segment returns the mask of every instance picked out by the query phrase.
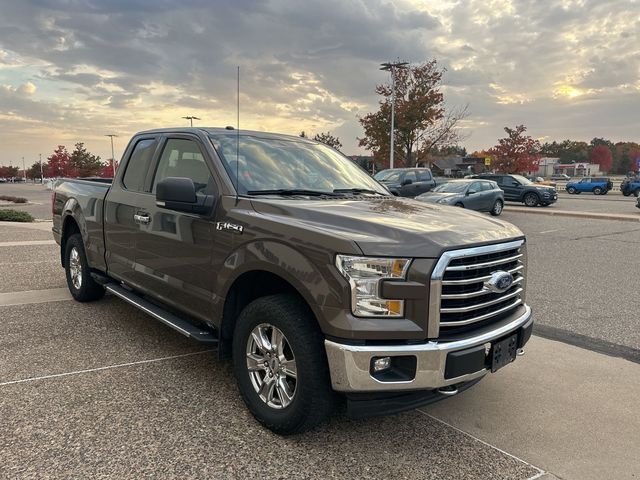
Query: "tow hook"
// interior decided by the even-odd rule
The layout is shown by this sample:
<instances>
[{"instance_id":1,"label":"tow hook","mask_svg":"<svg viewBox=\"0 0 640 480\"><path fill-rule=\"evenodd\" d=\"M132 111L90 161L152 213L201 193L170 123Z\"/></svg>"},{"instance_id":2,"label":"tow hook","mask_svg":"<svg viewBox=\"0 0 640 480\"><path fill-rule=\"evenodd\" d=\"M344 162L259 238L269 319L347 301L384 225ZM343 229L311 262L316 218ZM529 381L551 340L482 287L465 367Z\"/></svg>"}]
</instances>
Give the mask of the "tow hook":
<instances>
[{"instance_id":1,"label":"tow hook","mask_svg":"<svg viewBox=\"0 0 640 480\"><path fill-rule=\"evenodd\" d=\"M439 394L450 396L456 395L458 392L457 386L453 385L449 385L451 386L446 386L438 388L437 390Z\"/></svg>"}]
</instances>

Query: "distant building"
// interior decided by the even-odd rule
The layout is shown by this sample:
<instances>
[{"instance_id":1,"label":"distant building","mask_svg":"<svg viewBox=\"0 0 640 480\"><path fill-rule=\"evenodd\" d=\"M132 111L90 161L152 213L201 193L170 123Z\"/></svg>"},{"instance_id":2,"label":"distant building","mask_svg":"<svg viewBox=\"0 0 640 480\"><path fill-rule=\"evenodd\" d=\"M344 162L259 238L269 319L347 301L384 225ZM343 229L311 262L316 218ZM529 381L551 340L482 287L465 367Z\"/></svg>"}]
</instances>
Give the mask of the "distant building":
<instances>
[{"instance_id":1,"label":"distant building","mask_svg":"<svg viewBox=\"0 0 640 480\"><path fill-rule=\"evenodd\" d=\"M553 169L553 173L560 174L564 174L568 175L572 177L577 176L590 176L601 175L600 166L597 164L586 163L582 163L566 164L555 164Z\"/></svg>"},{"instance_id":2,"label":"distant building","mask_svg":"<svg viewBox=\"0 0 640 480\"><path fill-rule=\"evenodd\" d=\"M555 172L554 167L560 163L560 159L556 157L543 157L539 159L538 166L538 170L534 173L538 176L545 177L549 177L555 173L564 173L562 172Z\"/></svg>"}]
</instances>

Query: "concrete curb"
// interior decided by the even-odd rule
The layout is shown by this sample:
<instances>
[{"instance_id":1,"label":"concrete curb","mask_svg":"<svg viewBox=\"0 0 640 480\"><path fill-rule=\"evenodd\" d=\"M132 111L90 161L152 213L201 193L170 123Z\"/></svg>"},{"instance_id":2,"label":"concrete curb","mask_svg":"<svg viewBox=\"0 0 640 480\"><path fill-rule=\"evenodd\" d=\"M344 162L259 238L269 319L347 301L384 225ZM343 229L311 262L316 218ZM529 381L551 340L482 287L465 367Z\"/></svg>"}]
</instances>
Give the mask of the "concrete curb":
<instances>
[{"instance_id":1,"label":"concrete curb","mask_svg":"<svg viewBox=\"0 0 640 480\"><path fill-rule=\"evenodd\" d=\"M612 220L634 222L640 223L640 215L611 214L605 213L587 212L583 212L560 210L552 210L547 207L534 208L516 207L506 206L504 210L508 212L514 212L546 215L571 217L592 219L605 220Z\"/></svg>"}]
</instances>

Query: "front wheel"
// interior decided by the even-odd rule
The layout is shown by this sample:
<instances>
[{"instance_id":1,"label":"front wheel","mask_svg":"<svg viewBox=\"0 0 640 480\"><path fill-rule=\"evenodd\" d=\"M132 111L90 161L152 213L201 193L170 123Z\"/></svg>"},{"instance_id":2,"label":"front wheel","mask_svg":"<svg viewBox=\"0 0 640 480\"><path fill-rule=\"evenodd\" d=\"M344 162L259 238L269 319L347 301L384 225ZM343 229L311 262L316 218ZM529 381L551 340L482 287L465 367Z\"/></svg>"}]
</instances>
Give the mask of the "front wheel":
<instances>
[{"instance_id":1,"label":"front wheel","mask_svg":"<svg viewBox=\"0 0 640 480\"><path fill-rule=\"evenodd\" d=\"M68 287L74 299L81 302L86 302L101 299L105 293L104 287L96 282L91 276L91 272L87 260L82 238L80 234L73 234L67 239L65 247L64 263L67 282Z\"/></svg>"},{"instance_id":2,"label":"front wheel","mask_svg":"<svg viewBox=\"0 0 640 480\"><path fill-rule=\"evenodd\" d=\"M494 204L494 205L490 213L493 216L498 216L502 213L503 209L503 203L499 198Z\"/></svg>"},{"instance_id":3,"label":"front wheel","mask_svg":"<svg viewBox=\"0 0 640 480\"><path fill-rule=\"evenodd\" d=\"M640 195L640 189L636 189L633 193L635 197L639 197Z\"/></svg>"},{"instance_id":4,"label":"front wheel","mask_svg":"<svg viewBox=\"0 0 640 480\"><path fill-rule=\"evenodd\" d=\"M524 197L524 204L528 207L534 207L539 204L539 199L537 195L534 193L527 193Z\"/></svg>"},{"instance_id":5,"label":"front wheel","mask_svg":"<svg viewBox=\"0 0 640 480\"><path fill-rule=\"evenodd\" d=\"M574 194L576 193L576 189L573 187L569 187L567 190L569 194Z\"/></svg>"},{"instance_id":6,"label":"front wheel","mask_svg":"<svg viewBox=\"0 0 640 480\"><path fill-rule=\"evenodd\" d=\"M289 295L273 295L255 300L243 310L238 318L233 338L233 361L234 373L242 396L248 408L259 422L277 434L288 435L303 432L319 424L329 417L334 408L335 394L331 389L330 376L324 346L324 338L310 309L297 297Z\"/></svg>"},{"instance_id":7,"label":"front wheel","mask_svg":"<svg viewBox=\"0 0 640 480\"><path fill-rule=\"evenodd\" d=\"M455 207L464 208L464 205L460 202L456 202L458 203L455 203L454 207L455 205Z\"/></svg>"}]
</instances>

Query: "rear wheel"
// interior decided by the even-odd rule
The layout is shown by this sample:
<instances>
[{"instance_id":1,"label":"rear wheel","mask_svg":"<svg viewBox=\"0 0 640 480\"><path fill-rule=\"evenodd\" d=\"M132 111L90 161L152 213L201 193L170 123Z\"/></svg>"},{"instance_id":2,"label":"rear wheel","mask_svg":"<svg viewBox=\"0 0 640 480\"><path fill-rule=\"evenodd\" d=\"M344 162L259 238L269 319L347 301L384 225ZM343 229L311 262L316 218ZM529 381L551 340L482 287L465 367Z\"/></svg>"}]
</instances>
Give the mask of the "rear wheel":
<instances>
[{"instance_id":1,"label":"rear wheel","mask_svg":"<svg viewBox=\"0 0 640 480\"><path fill-rule=\"evenodd\" d=\"M498 199L499 200L496 200L492 209L489 213L493 216L498 216L502 213L503 209L503 204L502 200Z\"/></svg>"},{"instance_id":2,"label":"rear wheel","mask_svg":"<svg viewBox=\"0 0 640 480\"><path fill-rule=\"evenodd\" d=\"M597 187L593 189L594 196L595 195L601 195L603 191L600 187Z\"/></svg>"},{"instance_id":3,"label":"rear wheel","mask_svg":"<svg viewBox=\"0 0 640 480\"><path fill-rule=\"evenodd\" d=\"M527 193L524 197L524 204L528 207L535 207L539 202L539 198L537 194L533 193Z\"/></svg>"},{"instance_id":4,"label":"rear wheel","mask_svg":"<svg viewBox=\"0 0 640 480\"><path fill-rule=\"evenodd\" d=\"M90 269L87 260L82 238L80 234L73 234L66 240L64 260L65 270L68 287L75 300L82 302L86 302L99 299L104 296L105 290L103 286L99 284L92 278Z\"/></svg>"},{"instance_id":5,"label":"rear wheel","mask_svg":"<svg viewBox=\"0 0 640 480\"><path fill-rule=\"evenodd\" d=\"M261 424L278 434L287 435L303 432L322 422L329 417L334 408L335 394L331 389L330 378L324 345L324 339L312 314L302 300L290 295L275 295L257 299L242 310L237 322L233 339L233 361L234 373L242 396L249 410Z\"/></svg>"}]
</instances>

